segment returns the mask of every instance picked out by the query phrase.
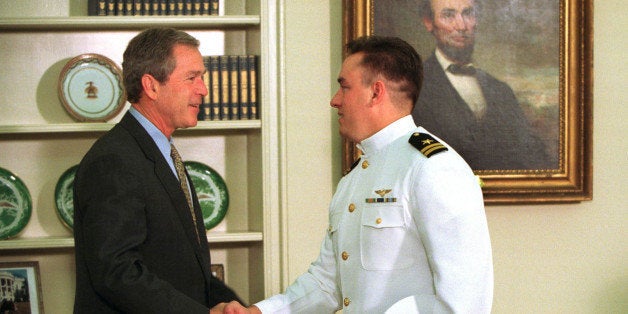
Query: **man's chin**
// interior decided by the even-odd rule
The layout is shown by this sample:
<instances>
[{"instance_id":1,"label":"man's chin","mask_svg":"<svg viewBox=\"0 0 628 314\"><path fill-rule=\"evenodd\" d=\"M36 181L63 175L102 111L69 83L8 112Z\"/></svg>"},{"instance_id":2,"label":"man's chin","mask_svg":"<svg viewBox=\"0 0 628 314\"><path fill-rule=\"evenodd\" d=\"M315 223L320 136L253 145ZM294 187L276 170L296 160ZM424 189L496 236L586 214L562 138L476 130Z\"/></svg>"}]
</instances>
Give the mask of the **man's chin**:
<instances>
[{"instance_id":1,"label":"man's chin","mask_svg":"<svg viewBox=\"0 0 628 314\"><path fill-rule=\"evenodd\" d=\"M455 47L449 46L443 47L439 47L442 52L448 58L452 60L463 64L471 62L474 48L473 44L465 47Z\"/></svg>"}]
</instances>

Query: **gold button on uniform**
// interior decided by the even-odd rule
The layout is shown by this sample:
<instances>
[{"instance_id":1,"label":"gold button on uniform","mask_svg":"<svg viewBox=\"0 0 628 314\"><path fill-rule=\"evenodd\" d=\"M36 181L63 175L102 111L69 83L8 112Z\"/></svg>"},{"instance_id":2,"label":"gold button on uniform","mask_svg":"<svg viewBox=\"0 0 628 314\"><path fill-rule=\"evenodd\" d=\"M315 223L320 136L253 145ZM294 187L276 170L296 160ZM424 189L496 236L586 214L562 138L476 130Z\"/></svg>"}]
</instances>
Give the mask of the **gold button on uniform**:
<instances>
[{"instance_id":1,"label":"gold button on uniform","mask_svg":"<svg viewBox=\"0 0 628 314\"><path fill-rule=\"evenodd\" d=\"M380 224L382 221L382 219L381 218L377 218L376 220L376 224Z\"/></svg>"},{"instance_id":2,"label":"gold button on uniform","mask_svg":"<svg viewBox=\"0 0 628 314\"><path fill-rule=\"evenodd\" d=\"M353 212L354 211L356 207L355 204L351 203L348 208L349 212Z\"/></svg>"},{"instance_id":3,"label":"gold button on uniform","mask_svg":"<svg viewBox=\"0 0 628 314\"><path fill-rule=\"evenodd\" d=\"M344 298L343 302L344 306L348 306L350 304L351 300L347 297L348 298Z\"/></svg>"},{"instance_id":4,"label":"gold button on uniform","mask_svg":"<svg viewBox=\"0 0 628 314\"><path fill-rule=\"evenodd\" d=\"M343 260L347 260L349 256L349 254L345 251L343 251L341 255L341 256Z\"/></svg>"},{"instance_id":5,"label":"gold button on uniform","mask_svg":"<svg viewBox=\"0 0 628 314\"><path fill-rule=\"evenodd\" d=\"M364 169L368 168L369 164L368 161L364 160L366 161L363 161L362 165L361 165L363 169Z\"/></svg>"}]
</instances>

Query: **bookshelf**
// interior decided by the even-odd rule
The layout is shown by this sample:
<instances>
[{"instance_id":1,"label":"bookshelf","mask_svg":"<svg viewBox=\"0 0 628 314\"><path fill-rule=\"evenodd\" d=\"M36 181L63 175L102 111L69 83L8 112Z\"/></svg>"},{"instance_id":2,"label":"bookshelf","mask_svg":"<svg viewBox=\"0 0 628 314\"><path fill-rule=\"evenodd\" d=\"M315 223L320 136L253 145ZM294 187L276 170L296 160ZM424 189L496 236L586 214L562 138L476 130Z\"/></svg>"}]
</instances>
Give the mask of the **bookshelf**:
<instances>
[{"instance_id":1,"label":"bookshelf","mask_svg":"<svg viewBox=\"0 0 628 314\"><path fill-rule=\"evenodd\" d=\"M220 16L87 16L87 0L56 0L43 2L27 0L16 5L11 0L0 0L0 49L4 52L0 62L3 73L0 78L0 166L19 176L27 185L33 201L33 213L25 229L17 237L0 241L0 261L18 261L37 260L40 264L45 312L67 313L73 307L74 265L72 232L57 217L54 199L54 189L59 176L70 167L78 163L94 141L112 127L123 115L128 105L115 117L104 123L76 122L65 110L57 96L57 81L63 67L72 57L86 53L97 53L107 56L120 66L127 42L145 27L167 26L185 30L200 40L202 55L235 55L254 54L258 56L258 85L259 119L249 120L200 121L195 128L175 131L174 138L184 159L198 161L215 169L226 181L230 196L230 205L226 218L216 227L207 231L213 263L225 265L225 280L247 301L254 302L279 291L279 235L277 229L279 212L278 168L279 142L277 97L276 2L271 0L237 0L221 1Z\"/></svg>"}]
</instances>

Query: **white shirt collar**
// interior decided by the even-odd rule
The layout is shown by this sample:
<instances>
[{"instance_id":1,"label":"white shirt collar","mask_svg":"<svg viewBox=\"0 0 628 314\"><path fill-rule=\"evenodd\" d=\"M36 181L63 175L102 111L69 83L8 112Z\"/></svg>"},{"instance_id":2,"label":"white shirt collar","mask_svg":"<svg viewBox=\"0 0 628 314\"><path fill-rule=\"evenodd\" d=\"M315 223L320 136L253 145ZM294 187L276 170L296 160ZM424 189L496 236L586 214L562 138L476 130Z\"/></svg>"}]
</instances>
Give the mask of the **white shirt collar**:
<instances>
[{"instance_id":1,"label":"white shirt collar","mask_svg":"<svg viewBox=\"0 0 628 314\"><path fill-rule=\"evenodd\" d=\"M400 137L412 131L417 127L411 115L408 115L390 124L370 137L362 141L355 146L365 154L369 153L372 154L382 149Z\"/></svg>"}]
</instances>

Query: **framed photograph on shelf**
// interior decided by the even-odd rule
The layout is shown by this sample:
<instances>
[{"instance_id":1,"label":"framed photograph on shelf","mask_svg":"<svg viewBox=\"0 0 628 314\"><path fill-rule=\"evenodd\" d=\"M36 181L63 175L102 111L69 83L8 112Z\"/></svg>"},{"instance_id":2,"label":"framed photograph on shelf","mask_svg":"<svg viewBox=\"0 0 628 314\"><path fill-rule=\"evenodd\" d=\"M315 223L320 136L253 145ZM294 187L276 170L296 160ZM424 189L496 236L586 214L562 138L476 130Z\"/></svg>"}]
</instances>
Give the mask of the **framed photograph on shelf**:
<instances>
[{"instance_id":1,"label":"framed photograph on shelf","mask_svg":"<svg viewBox=\"0 0 628 314\"><path fill-rule=\"evenodd\" d=\"M481 181L486 204L573 202L592 200L592 182L593 4L593 0L533 0L529 1L509 0L343 0L343 44L359 36L371 35L400 37L412 45L420 54L424 65L422 91L413 113L414 121L452 146L469 164ZM343 171L347 172L360 153L353 142L343 140ZM463 74L471 79L456 80L444 67L449 63L473 64L473 71ZM465 95L472 84L478 92L474 106Z\"/></svg>"},{"instance_id":2,"label":"framed photograph on shelf","mask_svg":"<svg viewBox=\"0 0 628 314\"><path fill-rule=\"evenodd\" d=\"M0 262L0 313L5 313L5 311L20 313L43 313L43 304L41 284L39 272L39 264L35 261L28 261L24 262Z\"/></svg>"},{"instance_id":3,"label":"framed photograph on shelf","mask_svg":"<svg viewBox=\"0 0 628 314\"><path fill-rule=\"evenodd\" d=\"M222 264L211 264L210 268L211 270L212 275L221 281L224 282L224 265Z\"/></svg>"}]
</instances>

